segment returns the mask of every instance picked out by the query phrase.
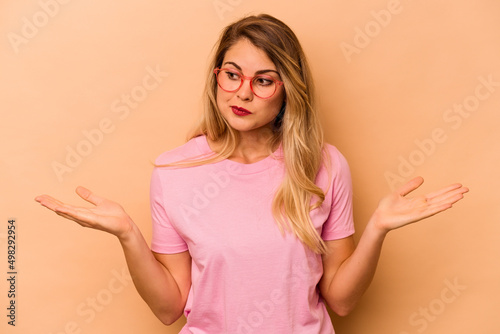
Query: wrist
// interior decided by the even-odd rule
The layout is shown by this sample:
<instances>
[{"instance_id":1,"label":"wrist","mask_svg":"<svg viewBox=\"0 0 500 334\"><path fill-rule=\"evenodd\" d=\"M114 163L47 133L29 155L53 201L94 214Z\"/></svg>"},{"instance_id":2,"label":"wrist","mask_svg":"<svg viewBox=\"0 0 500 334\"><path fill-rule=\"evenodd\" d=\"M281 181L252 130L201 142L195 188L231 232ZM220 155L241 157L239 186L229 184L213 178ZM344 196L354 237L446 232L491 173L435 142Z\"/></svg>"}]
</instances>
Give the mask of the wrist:
<instances>
[{"instance_id":1,"label":"wrist","mask_svg":"<svg viewBox=\"0 0 500 334\"><path fill-rule=\"evenodd\" d=\"M377 212L375 212L370 219L367 225L366 229L373 233L376 237L384 239L386 236L390 230L384 226L384 222L382 220L377 214Z\"/></svg>"},{"instance_id":2,"label":"wrist","mask_svg":"<svg viewBox=\"0 0 500 334\"><path fill-rule=\"evenodd\" d=\"M128 222L128 228L120 233L116 235L120 242L120 243L125 244L130 242L134 239L138 232L140 233L138 228L133 221L129 218L127 224Z\"/></svg>"}]
</instances>

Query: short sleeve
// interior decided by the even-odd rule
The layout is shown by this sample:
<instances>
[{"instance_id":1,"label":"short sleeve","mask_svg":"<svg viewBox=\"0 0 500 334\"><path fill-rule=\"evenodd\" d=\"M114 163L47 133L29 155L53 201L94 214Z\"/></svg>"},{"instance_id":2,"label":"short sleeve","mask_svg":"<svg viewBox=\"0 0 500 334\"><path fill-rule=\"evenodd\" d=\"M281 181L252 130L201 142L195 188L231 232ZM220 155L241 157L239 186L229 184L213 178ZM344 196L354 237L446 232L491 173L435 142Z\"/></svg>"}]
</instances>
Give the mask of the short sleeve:
<instances>
[{"instance_id":1,"label":"short sleeve","mask_svg":"<svg viewBox=\"0 0 500 334\"><path fill-rule=\"evenodd\" d=\"M332 240L341 239L352 235L355 231L353 217L352 190L352 184L350 170L346 159L336 148L330 146L331 163L332 173L331 194L332 198L329 216L323 226L321 235L323 240Z\"/></svg>"},{"instance_id":2,"label":"short sleeve","mask_svg":"<svg viewBox=\"0 0 500 334\"><path fill-rule=\"evenodd\" d=\"M166 211L165 206L163 192L162 172L165 172L158 167L153 170L150 187L150 202L152 222L152 236L151 249L155 252L168 254L179 253L188 250L188 246L172 225Z\"/></svg>"}]
</instances>

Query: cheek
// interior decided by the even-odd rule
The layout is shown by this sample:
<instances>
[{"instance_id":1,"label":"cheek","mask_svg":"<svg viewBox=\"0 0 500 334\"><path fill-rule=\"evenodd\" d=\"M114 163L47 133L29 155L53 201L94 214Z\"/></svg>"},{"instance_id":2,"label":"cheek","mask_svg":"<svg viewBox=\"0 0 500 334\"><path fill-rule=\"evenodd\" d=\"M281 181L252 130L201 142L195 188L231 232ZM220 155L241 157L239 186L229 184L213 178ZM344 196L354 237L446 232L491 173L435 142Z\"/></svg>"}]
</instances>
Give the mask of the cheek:
<instances>
[{"instance_id":1,"label":"cheek","mask_svg":"<svg viewBox=\"0 0 500 334\"><path fill-rule=\"evenodd\" d=\"M279 94L281 95L277 96L275 100L269 102L271 102L272 109L276 111L276 115L279 113L284 102L284 99L283 94Z\"/></svg>"},{"instance_id":2,"label":"cheek","mask_svg":"<svg viewBox=\"0 0 500 334\"><path fill-rule=\"evenodd\" d=\"M221 110L221 106L231 98L231 94L235 94L226 92L221 89L218 88L216 94L216 101L217 105Z\"/></svg>"},{"instance_id":3,"label":"cheek","mask_svg":"<svg viewBox=\"0 0 500 334\"><path fill-rule=\"evenodd\" d=\"M220 92L222 90L218 89L216 95L216 101L218 109L221 110L221 108L223 100L223 95L225 95Z\"/></svg>"}]
</instances>

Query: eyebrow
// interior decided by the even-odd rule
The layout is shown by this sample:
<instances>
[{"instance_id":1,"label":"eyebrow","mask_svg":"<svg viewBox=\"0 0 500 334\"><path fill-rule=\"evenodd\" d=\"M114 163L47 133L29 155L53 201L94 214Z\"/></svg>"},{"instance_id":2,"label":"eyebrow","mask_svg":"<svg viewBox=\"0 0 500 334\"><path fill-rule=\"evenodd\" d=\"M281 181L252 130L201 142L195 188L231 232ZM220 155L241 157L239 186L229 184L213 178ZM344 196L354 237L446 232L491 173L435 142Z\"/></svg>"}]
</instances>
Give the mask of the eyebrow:
<instances>
[{"instance_id":1,"label":"eyebrow","mask_svg":"<svg viewBox=\"0 0 500 334\"><path fill-rule=\"evenodd\" d=\"M263 69L265 70L260 70L255 72L255 75L262 74L269 72L274 72L279 75L279 72L275 70L269 69ZM223 66L229 64L229 65L233 65L235 67L241 72L243 72L241 67L237 64L233 62L229 61L223 64Z\"/></svg>"}]
</instances>

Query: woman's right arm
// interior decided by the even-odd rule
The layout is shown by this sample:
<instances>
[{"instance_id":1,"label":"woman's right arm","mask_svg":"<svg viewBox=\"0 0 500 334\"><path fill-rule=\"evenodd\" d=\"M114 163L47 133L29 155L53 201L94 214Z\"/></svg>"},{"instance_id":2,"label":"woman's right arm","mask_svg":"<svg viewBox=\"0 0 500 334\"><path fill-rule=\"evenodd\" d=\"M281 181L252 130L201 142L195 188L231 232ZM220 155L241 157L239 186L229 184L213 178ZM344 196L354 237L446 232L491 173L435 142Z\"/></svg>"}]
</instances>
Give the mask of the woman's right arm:
<instances>
[{"instance_id":1,"label":"woman's right arm","mask_svg":"<svg viewBox=\"0 0 500 334\"><path fill-rule=\"evenodd\" d=\"M83 187L79 187L75 190L79 196L95 206L91 208L84 208L72 206L64 203L47 195L38 196L34 200L63 217L74 221L82 226L104 231L115 235L119 240L124 252L130 273L137 290L156 316L165 324L169 325L176 321L182 314L191 284L191 258L188 251L175 254L163 254L153 253L136 225L119 204L100 197Z\"/></svg>"}]
</instances>

